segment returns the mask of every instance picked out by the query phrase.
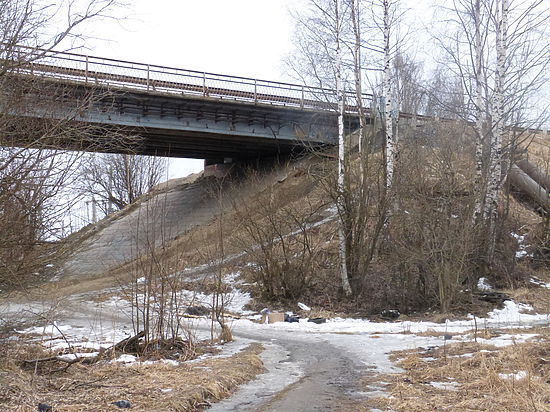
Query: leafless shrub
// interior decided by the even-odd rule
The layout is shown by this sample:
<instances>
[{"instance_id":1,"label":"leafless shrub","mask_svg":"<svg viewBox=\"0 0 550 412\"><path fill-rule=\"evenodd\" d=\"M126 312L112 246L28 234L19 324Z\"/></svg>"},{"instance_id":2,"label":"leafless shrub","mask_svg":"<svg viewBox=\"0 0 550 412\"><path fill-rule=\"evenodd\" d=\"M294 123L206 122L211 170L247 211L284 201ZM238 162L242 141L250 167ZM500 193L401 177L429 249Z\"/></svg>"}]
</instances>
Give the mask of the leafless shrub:
<instances>
[{"instance_id":1,"label":"leafless shrub","mask_svg":"<svg viewBox=\"0 0 550 412\"><path fill-rule=\"evenodd\" d=\"M390 225L388 238L384 246L385 257L396 274L398 300L394 302L404 309L438 306L446 313L456 301L461 290L470 287L476 279L472 279L475 263L478 234L471 220L473 203L472 176L468 172L472 160L470 153L456 135L438 127L438 140L428 145L421 141L408 142L402 146L399 182L399 197L400 207L394 211Z\"/></svg>"},{"instance_id":2,"label":"leafless shrub","mask_svg":"<svg viewBox=\"0 0 550 412\"><path fill-rule=\"evenodd\" d=\"M121 285L123 293L130 303L132 322L135 334L143 340L143 344L137 346L142 353L150 353L172 345L181 345L184 341L189 353L194 350L194 339L193 332L182 316L188 306L193 304L193 297L185 293L185 284L179 273L174 270L178 256L173 256L165 246L170 238L169 229L164 221L164 217L166 209L165 198L162 194L150 200L139 211L142 222L138 222L134 244L135 250L133 259L130 266L130 283Z\"/></svg>"},{"instance_id":3,"label":"leafless shrub","mask_svg":"<svg viewBox=\"0 0 550 412\"><path fill-rule=\"evenodd\" d=\"M316 225L321 222L320 211L327 205L322 205L305 195L298 204L294 203L273 187L269 186L249 201L239 203L233 201L233 209L237 217L236 241L246 254L249 263L245 269L245 274L249 276L252 282L256 282L263 298L269 300L294 299L302 295L310 285L324 263L321 251L321 242L314 235ZM248 183L256 181L260 187L260 176L252 174L248 179Z\"/></svg>"}]
</instances>

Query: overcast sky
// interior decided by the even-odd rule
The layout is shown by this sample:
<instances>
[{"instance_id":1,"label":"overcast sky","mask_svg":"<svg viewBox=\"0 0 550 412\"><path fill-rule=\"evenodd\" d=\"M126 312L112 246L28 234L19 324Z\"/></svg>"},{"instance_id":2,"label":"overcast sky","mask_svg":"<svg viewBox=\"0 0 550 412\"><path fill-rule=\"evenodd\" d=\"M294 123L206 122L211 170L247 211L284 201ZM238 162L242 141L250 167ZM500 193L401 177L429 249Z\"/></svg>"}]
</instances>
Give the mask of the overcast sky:
<instances>
[{"instance_id":1,"label":"overcast sky","mask_svg":"<svg viewBox=\"0 0 550 412\"><path fill-rule=\"evenodd\" d=\"M290 11L298 9L304 0L134 0L129 7L119 11L120 20L109 19L94 23L92 27L87 29L89 53L98 56L210 72L277 81L291 81L284 68L283 61L291 50L294 26ZM429 6L433 0L404 0L411 10L407 14L415 20L418 27L418 21L429 21L433 12ZM203 162L199 160L172 161L171 177L182 176L202 169Z\"/></svg>"},{"instance_id":2,"label":"overcast sky","mask_svg":"<svg viewBox=\"0 0 550 412\"><path fill-rule=\"evenodd\" d=\"M117 13L123 18L118 22L110 19L94 24L88 34L92 37L86 42L90 49L87 53L99 56L210 72L279 81L290 80L285 74L282 64L283 58L290 51L293 25L289 10L295 8L300 0L134 0L129 7ZM202 170L203 161L189 160L172 161L171 178Z\"/></svg>"}]
</instances>

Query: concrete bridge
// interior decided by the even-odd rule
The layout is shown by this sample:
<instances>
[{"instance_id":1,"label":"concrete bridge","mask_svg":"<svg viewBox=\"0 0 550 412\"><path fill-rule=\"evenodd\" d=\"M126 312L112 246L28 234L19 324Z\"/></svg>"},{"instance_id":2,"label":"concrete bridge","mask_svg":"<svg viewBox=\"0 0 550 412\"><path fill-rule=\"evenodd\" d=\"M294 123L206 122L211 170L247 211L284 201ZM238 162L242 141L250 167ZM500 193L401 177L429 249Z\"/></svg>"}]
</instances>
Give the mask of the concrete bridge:
<instances>
[{"instance_id":1,"label":"concrete bridge","mask_svg":"<svg viewBox=\"0 0 550 412\"><path fill-rule=\"evenodd\" d=\"M331 90L294 84L274 82L95 57L72 53L51 52L21 48L24 63L11 73L22 81L33 82L25 97L30 103L12 114L36 118L71 119L77 122L95 124L140 137L140 143L132 149L139 154L208 159L208 163L273 156L307 148L333 144L337 141L335 91ZM357 126L358 120L353 104L348 104L346 123L351 130ZM366 103L372 99L371 94L363 97ZM349 93L349 101L355 101L354 93ZM106 151L117 151L116 145Z\"/></svg>"}]
</instances>

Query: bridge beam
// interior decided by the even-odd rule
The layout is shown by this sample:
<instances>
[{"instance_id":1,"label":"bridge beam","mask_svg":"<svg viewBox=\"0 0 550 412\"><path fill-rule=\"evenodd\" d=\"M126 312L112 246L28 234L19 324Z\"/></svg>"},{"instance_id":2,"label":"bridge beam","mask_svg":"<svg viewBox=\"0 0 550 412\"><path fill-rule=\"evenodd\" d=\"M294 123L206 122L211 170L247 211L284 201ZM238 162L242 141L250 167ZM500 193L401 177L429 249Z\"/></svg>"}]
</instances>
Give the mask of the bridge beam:
<instances>
[{"instance_id":1,"label":"bridge beam","mask_svg":"<svg viewBox=\"0 0 550 412\"><path fill-rule=\"evenodd\" d=\"M237 160L244 160L278 156L336 143L335 113L273 104L260 104L235 100L184 95L167 94L63 81L42 78L25 96L25 112L19 115L35 118L68 118L78 122L101 126L103 130L112 129L120 133L139 137L139 143L134 149L134 153L141 154L206 159L218 159L231 158ZM93 145L96 151L110 145ZM109 136L97 136L98 140L109 139ZM348 124L355 123L356 119L349 117Z\"/></svg>"}]
</instances>

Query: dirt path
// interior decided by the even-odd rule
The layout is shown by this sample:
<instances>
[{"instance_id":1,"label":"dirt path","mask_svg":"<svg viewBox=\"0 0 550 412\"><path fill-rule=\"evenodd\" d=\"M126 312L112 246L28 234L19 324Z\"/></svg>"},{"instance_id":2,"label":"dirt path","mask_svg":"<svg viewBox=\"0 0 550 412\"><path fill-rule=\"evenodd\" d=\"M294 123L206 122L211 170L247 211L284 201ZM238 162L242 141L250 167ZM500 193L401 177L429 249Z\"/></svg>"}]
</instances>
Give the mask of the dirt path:
<instances>
[{"instance_id":1,"label":"dirt path","mask_svg":"<svg viewBox=\"0 0 550 412\"><path fill-rule=\"evenodd\" d=\"M232 397L213 406L211 411L324 411L353 410L353 403L364 395L361 391L360 380L365 368L352 354L335 346L319 335L291 334L278 331L267 331L260 328L256 331L241 331L236 327L233 334L238 338L244 338L262 343L267 348L263 358L265 366L268 370L267 377L260 376L259 380L249 383L235 393ZM289 370L294 372L289 375Z\"/></svg>"},{"instance_id":2,"label":"dirt path","mask_svg":"<svg viewBox=\"0 0 550 412\"><path fill-rule=\"evenodd\" d=\"M355 397L353 391L359 391L358 385L361 375L351 360L347 356L337 352L329 345L316 345L316 349L312 352L309 345L301 345L299 352L307 353L304 366L305 376L276 395L257 410L262 411L333 411L343 409L350 410L350 405Z\"/></svg>"}]
</instances>

